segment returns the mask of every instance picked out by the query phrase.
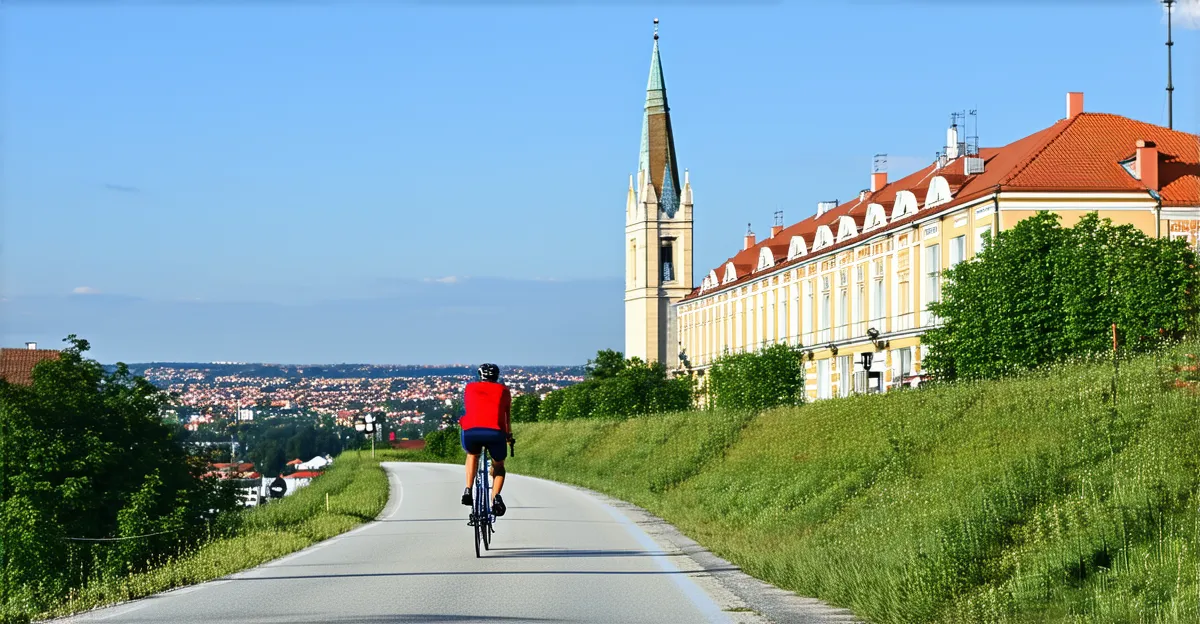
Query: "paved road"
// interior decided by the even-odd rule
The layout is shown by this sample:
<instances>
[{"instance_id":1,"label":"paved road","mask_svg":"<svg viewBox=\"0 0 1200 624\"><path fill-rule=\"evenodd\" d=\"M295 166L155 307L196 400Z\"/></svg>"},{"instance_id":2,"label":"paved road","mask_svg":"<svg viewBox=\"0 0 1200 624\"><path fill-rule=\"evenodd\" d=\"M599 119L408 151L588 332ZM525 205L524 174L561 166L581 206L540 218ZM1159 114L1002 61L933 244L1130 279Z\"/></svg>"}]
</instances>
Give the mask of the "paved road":
<instances>
[{"instance_id":1,"label":"paved road","mask_svg":"<svg viewBox=\"0 0 1200 624\"><path fill-rule=\"evenodd\" d=\"M419 622L686 622L766 622L676 547L659 543L614 506L583 491L542 480L510 475L504 494L509 513L498 521L493 550L482 559L475 558L472 529L466 525L467 508L457 501L462 489L462 467L431 464L388 463L392 495L379 520L295 554L231 577L84 614L64 621L128 623L375 624Z\"/></svg>"}]
</instances>

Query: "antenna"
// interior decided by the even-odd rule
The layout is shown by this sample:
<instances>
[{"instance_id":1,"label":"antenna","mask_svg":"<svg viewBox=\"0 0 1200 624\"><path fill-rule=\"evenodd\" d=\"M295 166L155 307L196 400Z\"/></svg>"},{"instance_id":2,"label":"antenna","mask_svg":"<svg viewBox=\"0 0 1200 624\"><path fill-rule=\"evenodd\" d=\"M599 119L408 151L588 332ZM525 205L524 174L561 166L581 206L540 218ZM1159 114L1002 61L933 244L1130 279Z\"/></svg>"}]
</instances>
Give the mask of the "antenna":
<instances>
[{"instance_id":1,"label":"antenna","mask_svg":"<svg viewBox=\"0 0 1200 624\"><path fill-rule=\"evenodd\" d=\"M783 226L783 210L778 210L774 212L774 226Z\"/></svg>"},{"instance_id":2,"label":"antenna","mask_svg":"<svg viewBox=\"0 0 1200 624\"><path fill-rule=\"evenodd\" d=\"M972 123L972 129L966 137L966 155L971 156L977 156L979 152L978 120L977 109L969 109L967 114Z\"/></svg>"},{"instance_id":3,"label":"antenna","mask_svg":"<svg viewBox=\"0 0 1200 624\"><path fill-rule=\"evenodd\" d=\"M1176 0L1161 0L1166 7L1167 15L1167 40L1166 44L1168 52L1167 92L1168 118L1168 128L1173 130L1173 95L1172 72L1172 51L1173 45L1171 27L1171 15L1174 4Z\"/></svg>"},{"instance_id":4,"label":"antenna","mask_svg":"<svg viewBox=\"0 0 1200 624\"><path fill-rule=\"evenodd\" d=\"M873 164L873 173L882 173L887 171L887 153L878 153L874 155Z\"/></svg>"}]
</instances>

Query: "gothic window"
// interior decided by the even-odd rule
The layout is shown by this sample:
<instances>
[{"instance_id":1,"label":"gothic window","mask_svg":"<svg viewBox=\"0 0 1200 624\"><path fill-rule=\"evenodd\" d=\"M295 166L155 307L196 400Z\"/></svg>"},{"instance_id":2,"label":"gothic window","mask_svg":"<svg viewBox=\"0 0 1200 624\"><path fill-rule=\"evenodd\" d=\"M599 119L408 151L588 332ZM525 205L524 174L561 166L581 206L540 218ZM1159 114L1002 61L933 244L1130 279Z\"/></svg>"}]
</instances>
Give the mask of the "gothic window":
<instances>
[{"instance_id":1,"label":"gothic window","mask_svg":"<svg viewBox=\"0 0 1200 624\"><path fill-rule=\"evenodd\" d=\"M661 243L660 252L661 274L663 282L673 282L675 279L675 275L673 263L673 242L669 239L664 239Z\"/></svg>"}]
</instances>

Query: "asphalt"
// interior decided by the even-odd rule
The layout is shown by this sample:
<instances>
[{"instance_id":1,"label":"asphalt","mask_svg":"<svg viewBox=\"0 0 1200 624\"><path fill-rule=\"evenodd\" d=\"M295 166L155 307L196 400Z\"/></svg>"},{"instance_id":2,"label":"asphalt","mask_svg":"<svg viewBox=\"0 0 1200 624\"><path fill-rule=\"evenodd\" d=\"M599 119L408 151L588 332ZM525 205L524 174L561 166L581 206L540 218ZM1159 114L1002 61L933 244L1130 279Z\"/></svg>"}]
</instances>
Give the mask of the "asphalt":
<instances>
[{"instance_id":1,"label":"asphalt","mask_svg":"<svg viewBox=\"0 0 1200 624\"><path fill-rule=\"evenodd\" d=\"M491 551L476 559L472 529L465 523L468 509L458 501L463 485L462 467L437 464L386 463L392 488L388 505L376 521L268 564L225 578L74 616L56 622L162 623L333 624L568 622L782 624L855 621L849 613L763 584L696 545L662 521L633 506L588 491L540 479L510 475L504 491L508 514L498 519Z\"/></svg>"}]
</instances>

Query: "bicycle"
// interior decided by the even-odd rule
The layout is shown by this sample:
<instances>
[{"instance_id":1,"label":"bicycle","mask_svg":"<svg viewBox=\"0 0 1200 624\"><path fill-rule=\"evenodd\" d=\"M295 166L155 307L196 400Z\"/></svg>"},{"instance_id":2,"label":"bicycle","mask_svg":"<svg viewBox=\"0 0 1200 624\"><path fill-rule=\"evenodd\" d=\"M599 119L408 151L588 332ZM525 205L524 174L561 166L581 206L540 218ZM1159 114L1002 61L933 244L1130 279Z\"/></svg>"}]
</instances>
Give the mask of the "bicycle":
<instances>
[{"instance_id":1,"label":"bicycle","mask_svg":"<svg viewBox=\"0 0 1200 624\"><path fill-rule=\"evenodd\" d=\"M491 505L491 461L486 447L481 450L476 477L474 481L472 509L468 521L468 525L474 528L475 549L476 557L481 558L481 542L484 550L490 550L490 545L494 530L495 516L492 512ZM509 441L510 457L514 454L514 444Z\"/></svg>"}]
</instances>

